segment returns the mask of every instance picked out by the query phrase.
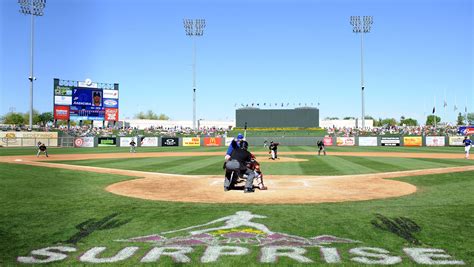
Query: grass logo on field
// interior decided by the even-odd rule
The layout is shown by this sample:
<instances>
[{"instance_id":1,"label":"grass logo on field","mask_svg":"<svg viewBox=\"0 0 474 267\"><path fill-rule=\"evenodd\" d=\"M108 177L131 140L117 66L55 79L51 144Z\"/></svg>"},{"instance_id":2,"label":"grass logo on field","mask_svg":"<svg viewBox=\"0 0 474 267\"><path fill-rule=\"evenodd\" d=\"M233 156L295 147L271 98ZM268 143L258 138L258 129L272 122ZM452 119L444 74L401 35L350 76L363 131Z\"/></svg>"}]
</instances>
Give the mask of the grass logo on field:
<instances>
[{"instance_id":1,"label":"grass logo on field","mask_svg":"<svg viewBox=\"0 0 474 267\"><path fill-rule=\"evenodd\" d=\"M336 243L358 243L359 241L328 235L323 235L307 238L281 233L271 231L268 227L263 224L251 221L254 219L268 218L265 216L254 214L248 211L239 211L232 215L217 219L204 224L187 227L182 229L167 231L155 234L130 238L123 240L116 240L123 242L146 242L164 246L182 246L215 245L246 244L258 246L320 246ZM188 233L184 236L166 237L181 232ZM224 223L224 225L219 226L219 223ZM215 226L206 228L206 226Z\"/></svg>"},{"instance_id":2,"label":"grass logo on field","mask_svg":"<svg viewBox=\"0 0 474 267\"><path fill-rule=\"evenodd\" d=\"M167 231L155 234L130 238L123 240L114 240L120 242L131 243L120 249L97 246L79 252L77 247L69 245L76 245L80 240L98 230L105 230L118 227L129 222L116 220L117 213L107 216L99 220L93 219L83 222L76 226L77 232L67 240L57 245L34 250L29 255L16 257L18 262L32 264L58 262L67 259L74 260L72 253L81 253L76 259L82 263L106 263L117 264L129 260L136 260L137 253L143 253L139 263L159 263L164 256L172 259L174 263L192 263L194 253L200 253L196 246L205 246L202 255L198 260L202 263L209 263L216 262L225 257L249 257L251 248L261 250L257 259L260 263L278 263L279 258L283 258L300 263L315 263L311 256L311 251L315 248L320 253L320 262L331 264L345 264L343 256L333 244L338 243L362 243L358 241L329 235L322 235L309 238L271 231L266 225L254 221L254 219L264 219L268 217L245 211L239 211L234 214L213 220L209 222L180 229ZM359 264L391 265L401 263L404 259L383 248L362 246L348 249L350 261ZM415 263L425 265L465 265L464 261L454 259L442 249L422 247L406 247L401 250ZM417 231L416 225L410 225L406 227L407 220L395 220L396 224L394 228L389 227L394 221L378 216L379 220L373 222L378 228L399 230L406 229L405 233L412 233ZM137 246L137 243L151 243L151 249L146 246ZM124 263L130 265L130 262Z\"/></svg>"}]
</instances>

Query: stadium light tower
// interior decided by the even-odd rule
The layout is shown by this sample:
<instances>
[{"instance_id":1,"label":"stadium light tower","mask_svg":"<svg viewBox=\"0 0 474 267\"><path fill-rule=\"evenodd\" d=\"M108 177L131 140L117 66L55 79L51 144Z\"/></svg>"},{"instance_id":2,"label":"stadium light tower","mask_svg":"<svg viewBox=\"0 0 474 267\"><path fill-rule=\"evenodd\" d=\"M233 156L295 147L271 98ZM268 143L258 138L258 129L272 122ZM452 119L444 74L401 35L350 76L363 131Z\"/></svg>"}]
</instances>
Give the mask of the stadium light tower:
<instances>
[{"instance_id":1,"label":"stadium light tower","mask_svg":"<svg viewBox=\"0 0 474 267\"><path fill-rule=\"evenodd\" d=\"M46 0L17 0L20 5L20 12L26 15L31 15L31 47L30 54L31 58L30 75L28 79L30 80L30 101L29 124L29 129L32 130L33 108L33 88L34 80L36 80L36 77L34 77L33 69L34 63L34 16L43 16L43 9L45 8Z\"/></svg>"},{"instance_id":2,"label":"stadium light tower","mask_svg":"<svg viewBox=\"0 0 474 267\"><path fill-rule=\"evenodd\" d=\"M371 26L373 23L373 16L363 16L361 21L361 16L351 16L350 19L350 23L353 27L353 32L357 34L358 33L360 33L361 39L361 85L362 107L362 128L365 128L365 113L364 92L364 86L363 63L363 39L364 33L369 33L371 28Z\"/></svg>"},{"instance_id":3,"label":"stadium light tower","mask_svg":"<svg viewBox=\"0 0 474 267\"><path fill-rule=\"evenodd\" d=\"M198 37L203 35L205 26L206 26L206 22L205 19L183 19L184 26L186 33L187 36L194 37ZM193 94L193 129L196 129L196 38L193 38Z\"/></svg>"}]
</instances>

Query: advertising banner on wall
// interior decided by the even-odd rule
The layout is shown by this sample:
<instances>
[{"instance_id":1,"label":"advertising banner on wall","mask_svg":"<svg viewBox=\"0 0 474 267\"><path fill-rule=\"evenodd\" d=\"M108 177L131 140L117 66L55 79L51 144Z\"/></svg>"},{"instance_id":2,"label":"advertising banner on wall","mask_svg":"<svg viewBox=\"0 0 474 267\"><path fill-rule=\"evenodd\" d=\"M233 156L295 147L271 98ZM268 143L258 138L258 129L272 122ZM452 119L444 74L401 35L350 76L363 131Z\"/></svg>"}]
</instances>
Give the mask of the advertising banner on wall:
<instances>
[{"instance_id":1,"label":"advertising banner on wall","mask_svg":"<svg viewBox=\"0 0 474 267\"><path fill-rule=\"evenodd\" d=\"M355 137L337 137L337 146L354 146L355 144Z\"/></svg>"},{"instance_id":2,"label":"advertising banner on wall","mask_svg":"<svg viewBox=\"0 0 474 267\"><path fill-rule=\"evenodd\" d=\"M161 146L179 146L179 138L171 137L162 137L161 142Z\"/></svg>"},{"instance_id":3,"label":"advertising banner on wall","mask_svg":"<svg viewBox=\"0 0 474 267\"><path fill-rule=\"evenodd\" d=\"M57 105L68 105L68 106L72 104L72 97L70 96L54 96L54 104Z\"/></svg>"},{"instance_id":4,"label":"advertising banner on wall","mask_svg":"<svg viewBox=\"0 0 474 267\"><path fill-rule=\"evenodd\" d=\"M72 87L66 86L56 86L56 88L54 90L54 95L57 96L72 96Z\"/></svg>"},{"instance_id":5,"label":"advertising banner on wall","mask_svg":"<svg viewBox=\"0 0 474 267\"><path fill-rule=\"evenodd\" d=\"M445 137L443 136L427 136L426 139L426 146L437 146L435 147L445 146Z\"/></svg>"},{"instance_id":6,"label":"advertising banner on wall","mask_svg":"<svg viewBox=\"0 0 474 267\"><path fill-rule=\"evenodd\" d=\"M5 146L36 146L38 141L43 143L49 146L58 146L58 132L4 132L0 131L0 145Z\"/></svg>"},{"instance_id":7,"label":"advertising banner on wall","mask_svg":"<svg viewBox=\"0 0 474 267\"><path fill-rule=\"evenodd\" d=\"M377 146L377 137L360 137L358 138L359 144L359 146Z\"/></svg>"},{"instance_id":8,"label":"advertising banner on wall","mask_svg":"<svg viewBox=\"0 0 474 267\"><path fill-rule=\"evenodd\" d=\"M200 138L196 137L184 137L183 140L183 146L200 146Z\"/></svg>"},{"instance_id":9,"label":"advertising banner on wall","mask_svg":"<svg viewBox=\"0 0 474 267\"><path fill-rule=\"evenodd\" d=\"M137 141L137 137L120 137L120 147L129 147L132 140L135 141L136 145L135 145L136 147L138 143Z\"/></svg>"},{"instance_id":10,"label":"advertising banner on wall","mask_svg":"<svg viewBox=\"0 0 474 267\"><path fill-rule=\"evenodd\" d=\"M116 138L114 137L99 137L98 140L98 146L116 146Z\"/></svg>"},{"instance_id":11,"label":"advertising banner on wall","mask_svg":"<svg viewBox=\"0 0 474 267\"><path fill-rule=\"evenodd\" d=\"M118 99L104 99L103 102L103 106L107 108L118 108Z\"/></svg>"},{"instance_id":12,"label":"advertising banner on wall","mask_svg":"<svg viewBox=\"0 0 474 267\"><path fill-rule=\"evenodd\" d=\"M221 146L222 138L218 137L205 137L204 140L204 146Z\"/></svg>"},{"instance_id":13,"label":"advertising banner on wall","mask_svg":"<svg viewBox=\"0 0 474 267\"><path fill-rule=\"evenodd\" d=\"M154 147L158 146L158 137L143 137L140 144L143 147Z\"/></svg>"},{"instance_id":14,"label":"advertising banner on wall","mask_svg":"<svg viewBox=\"0 0 474 267\"><path fill-rule=\"evenodd\" d=\"M118 121L119 119L118 109L116 108L105 108L105 121Z\"/></svg>"},{"instance_id":15,"label":"advertising banner on wall","mask_svg":"<svg viewBox=\"0 0 474 267\"><path fill-rule=\"evenodd\" d=\"M107 99L118 99L119 97L119 91L117 90L105 90L104 88L103 93L103 97Z\"/></svg>"},{"instance_id":16,"label":"advertising banner on wall","mask_svg":"<svg viewBox=\"0 0 474 267\"><path fill-rule=\"evenodd\" d=\"M68 106L54 106L54 119L57 120L69 120L70 112L70 107Z\"/></svg>"},{"instance_id":17,"label":"advertising banner on wall","mask_svg":"<svg viewBox=\"0 0 474 267\"><path fill-rule=\"evenodd\" d=\"M449 146L464 146L463 142L464 138L463 136L450 136L449 139Z\"/></svg>"},{"instance_id":18,"label":"advertising banner on wall","mask_svg":"<svg viewBox=\"0 0 474 267\"><path fill-rule=\"evenodd\" d=\"M381 137L381 146L400 146L400 137Z\"/></svg>"},{"instance_id":19,"label":"advertising banner on wall","mask_svg":"<svg viewBox=\"0 0 474 267\"><path fill-rule=\"evenodd\" d=\"M331 137L324 137L323 142L325 146L333 146L333 138Z\"/></svg>"},{"instance_id":20,"label":"advertising banner on wall","mask_svg":"<svg viewBox=\"0 0 474 267\"><path fill-rule=\"evenodd\" d=\"M422 137L420 136L406 136L403 138L404 142L404 146L409 146L414 147L416 146L421 147L422 145Z\"/></svg>"},{"instance_id":21,"label":"advertising banner on wall","mask_svg":"<svg viewBox=\"0 0 474 267\"><path fill-rule=\"evenodd\" d=\"M94 137L77 137L79 138L75 138L74 142L74 146L78 148L90 147L94 147Z\"/></svg>"}]
</instances>

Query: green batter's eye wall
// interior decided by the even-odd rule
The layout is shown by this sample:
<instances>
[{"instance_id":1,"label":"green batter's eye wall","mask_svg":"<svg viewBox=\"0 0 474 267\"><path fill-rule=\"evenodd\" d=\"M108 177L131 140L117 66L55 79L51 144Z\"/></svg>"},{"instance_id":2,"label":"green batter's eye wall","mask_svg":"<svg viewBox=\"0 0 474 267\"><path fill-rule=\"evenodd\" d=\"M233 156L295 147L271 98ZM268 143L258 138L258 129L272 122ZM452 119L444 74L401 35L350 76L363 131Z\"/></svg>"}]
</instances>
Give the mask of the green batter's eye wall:
<instances>
[{"instance_id":1,"label":"green batter's eye wall","mask_svg":"<svg viewBox=\"0 0 474 267\"><path fill-rule=\"evenodd\" d=\"M270 109L248 108L236 109L236 126L240 128L245 127L245 123L247 123L247 127L251 128L254 127L262 128L283 127L293 127L306 128L319 127L319 109L310 107L302 107L304 108L286 109Z\"/></svg>"}]
</instances>

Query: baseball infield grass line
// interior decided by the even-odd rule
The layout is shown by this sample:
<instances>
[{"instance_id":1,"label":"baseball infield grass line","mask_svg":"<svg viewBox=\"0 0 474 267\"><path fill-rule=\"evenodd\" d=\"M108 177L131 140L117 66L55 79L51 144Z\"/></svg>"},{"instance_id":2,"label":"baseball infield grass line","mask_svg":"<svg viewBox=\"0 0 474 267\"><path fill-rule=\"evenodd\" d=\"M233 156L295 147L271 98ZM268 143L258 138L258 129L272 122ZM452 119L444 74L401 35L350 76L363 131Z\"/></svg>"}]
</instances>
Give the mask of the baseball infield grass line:
<instances>
[{"instance_id":1,"label":"baseball infield grass line","mask_svg":"<svg viewBox=\"0 0 474 267\"><path fill-rule=\"evenodd\" d=\"M308 161L294 162L261 162L263 174L304 175L334 175L357 174L381 172L437 168L442 167L464 166L473 165L474 161L469 161L462 159L424 159L402 158L364 157L336 156L292 156L296 158L306 159ZM101 159L62 161L53 161L55 162L65 164L89 166L155 172L180 174L209 175L221 175L223 172L222 168L223 160L221 156L196 156L192 157L168 157L146 158L105 159Z\"/></svg>"},{"instance_id":2,"label":"baseball infield grass line","mask_svg":"<svg viewBox=\"0 0 474 267\"><path fill-rule=\"evenodd\" d=\"M474 265L474 243L469 241L474 234L474 198L471 191L474 186L474 172L468 172L400 178L399 180L416 185L420 189L417 193L399 198L354 202L310 205L238 205L173 203L135 199L115 195L102 190L107 185L132 178L116 175L106 175L88 172L74 171L22 165L0 163L0 200L2 213L0 224L0 266L17 265L16 257L29 255L31 250L55 245L68 239L77 232L76 225L91 219L100 219L113 213L118 213L117 220L132 220L120 227L95 231L75 244L77 252L68 253L69 258L52 266L83 265L77 261L80 254L92 247L105 246L109 249L103 256L112 255L127 245L138 245L140 249L137 254L121 263L125 266L135 265L153 245L143 244L123 244L114 240L157 233L204 223L244 210L267 216L267 219L255 219L274 231L305 237L326 234L362 241L359 245L349 244L330 245L337 248L343 264L324 264L318 250L307 248L306 256L314 260L314 266L360 266L349 259L355 256L348 253L349 249L362 246L384 248L392 255L401 256L403 261L399 266L414 266L413 262L400 250L405 247L428 247L441 248L454 258L465 261L467 267ZM421 227L421 231L413 234L422 245L414 245L393 233L375 228L371 223L376 214L381 214L389 218L407 217ZM216 265L220 266L241 265L257 265L261 250L249 247L251 253L246 256L222 256ZM198 264L204 248L198 247L190 255L193 264ZM296 261L283 257L276 263L282 266L297 265ZM158 260L164 266L174 265L168 256Z\"/></svg>"}]
</instances>

